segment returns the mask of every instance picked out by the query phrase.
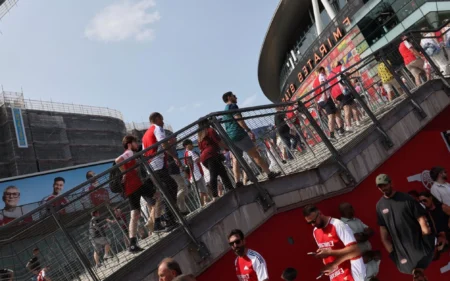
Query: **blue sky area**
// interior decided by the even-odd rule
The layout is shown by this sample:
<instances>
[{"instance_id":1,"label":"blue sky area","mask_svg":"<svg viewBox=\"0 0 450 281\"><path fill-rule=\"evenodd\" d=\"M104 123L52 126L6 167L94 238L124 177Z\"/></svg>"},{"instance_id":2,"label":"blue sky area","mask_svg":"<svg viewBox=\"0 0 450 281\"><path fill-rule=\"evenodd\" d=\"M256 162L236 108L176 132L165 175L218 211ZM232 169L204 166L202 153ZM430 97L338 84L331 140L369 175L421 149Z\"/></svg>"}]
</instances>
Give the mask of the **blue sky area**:
<instances>
[{"instance_id":1,"label":"blue sky area","mask_svg":"<svg viewBox=\"0 0 450 281\"><path fill-rule=\"evenodd\" d=\"M120 110L127 121L146 122L150 113L156 111L163 113L166 121L176 130L210 112L224 109L221 95L230 89L238 96L240 107L270 103L262 93L257 80L257 66L260 51L268 26L278 4L278 0L231 0L223 1L199 0L195 1L145 0L81 0L77 1L21 0L0 22L0 83L6 91L24 91L25 98L108 107Z\"/></svg>"}]
</instances>

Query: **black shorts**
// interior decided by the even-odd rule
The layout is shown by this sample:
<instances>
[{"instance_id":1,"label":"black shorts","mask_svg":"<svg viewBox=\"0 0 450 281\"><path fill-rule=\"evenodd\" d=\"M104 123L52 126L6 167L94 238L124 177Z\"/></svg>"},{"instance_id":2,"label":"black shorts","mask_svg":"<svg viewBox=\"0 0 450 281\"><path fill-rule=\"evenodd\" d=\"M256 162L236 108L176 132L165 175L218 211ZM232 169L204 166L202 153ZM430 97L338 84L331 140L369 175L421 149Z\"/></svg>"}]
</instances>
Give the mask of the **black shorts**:
<instances>
[{"instance_id":1,"label":"black shorts","mask_svg":"<svg viewBox=\"0 0 450 281\"><path fill-rule=\"evenodd\" d=\"M354 99L352 95L350 94L346 95L342 94L338 96L337 95L336 100L338 100L342 106L351 105L355 104L354 103Z\"/></svg>"},{"instance_id":2,"label":"black shorts","mask_svg":"<svg viewBox=\"0 0 450 281\"><path fill-rule=\"evenodd\" d=\"M336 106L331 98L328 98L328 100L326 102L324 101L319 102L318 105L325 110L328 115L334 114L338 111L337 110Z\"/></svg>"},{"instance_id":3,"label":"black shorts","mask_svg":"<svg viewBox=\"0 0 450 281\"><path fill-rule=\"evenodd\" d=\"M130 205L131 210L139 210L141 209L140 198L143 197L146 202L151 205L155 205L155 200L153 197L155 194L155 189L153 185L151 186L147 185L143 185L136 191L130 195L128 197L129 207Z\"/></svg>"}]
</instances>

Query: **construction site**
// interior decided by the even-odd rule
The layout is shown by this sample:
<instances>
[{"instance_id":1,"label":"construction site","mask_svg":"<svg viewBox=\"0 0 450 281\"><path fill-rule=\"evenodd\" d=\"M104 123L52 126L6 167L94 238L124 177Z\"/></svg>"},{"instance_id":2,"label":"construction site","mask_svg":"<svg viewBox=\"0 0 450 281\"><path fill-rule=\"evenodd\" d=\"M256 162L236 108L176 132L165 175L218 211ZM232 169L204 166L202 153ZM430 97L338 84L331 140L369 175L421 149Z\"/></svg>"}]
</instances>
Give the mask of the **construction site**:
<instances>
[{"instance_id":1,"label":"construction site","mask_svg":"<svg viewBox=\"0 0 450 281\"><path fill-rule=\"evenodd\" d=\"M114 158L123 151L121 140L126 132L126 128L121 112L113 109L99 107L24 99L23 93L1 91L0 96L0 178L5 178L67 167Z\"/></svg>"}]
</instances>

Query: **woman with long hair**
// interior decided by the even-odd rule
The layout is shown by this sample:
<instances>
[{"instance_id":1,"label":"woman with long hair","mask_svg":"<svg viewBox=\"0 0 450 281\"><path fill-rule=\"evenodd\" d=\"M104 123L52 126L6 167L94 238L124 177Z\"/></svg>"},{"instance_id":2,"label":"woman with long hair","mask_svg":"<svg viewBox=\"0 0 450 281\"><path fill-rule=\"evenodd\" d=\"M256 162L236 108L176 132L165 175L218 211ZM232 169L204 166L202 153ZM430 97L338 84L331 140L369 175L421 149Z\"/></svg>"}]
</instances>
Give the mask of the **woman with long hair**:
<instances>
[{"instance_id":1,"label":"woman with long hair","mask_svg":"<svg viewBox=\"0 0 450 281\"><path fill-rule=\"evenodd\" d=\"M198 147L200 150L200 162L209 170L210 174L210 185L212 190L213 200L217 200L218 196L218 176L220 176L223 183L226 189L230 190L234 188L229 177L225 167L223 163L224 157L221 153L221 148L227 149L227 147L213 128L210 128L210 125L207 119L204 119L199 122L198 143Z\"/></svg>"}]
</instances>

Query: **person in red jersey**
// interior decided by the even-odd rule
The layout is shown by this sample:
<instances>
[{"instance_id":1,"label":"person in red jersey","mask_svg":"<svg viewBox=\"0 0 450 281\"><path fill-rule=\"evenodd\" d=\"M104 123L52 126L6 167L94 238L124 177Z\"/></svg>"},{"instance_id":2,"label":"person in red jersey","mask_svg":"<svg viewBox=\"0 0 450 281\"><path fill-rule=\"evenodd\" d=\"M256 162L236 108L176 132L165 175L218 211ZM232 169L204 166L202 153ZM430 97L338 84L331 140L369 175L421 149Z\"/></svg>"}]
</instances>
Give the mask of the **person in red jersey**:
<instances>
[{"instance_id":1,"label":"person in red jersey","mask_svg":"<svg viewBox=\"0 0 450 281\"><path fill-rule=\"evenodd\" d=\"M336 141L334 133L336 125L337 123L337 130L339 135L343 136L345 132L344 129L343 122L340 116L338 108L337 108L331 95L331 91L327 82L327 78L326 71L324 67L319 67L317 71L317 76L313 82L313 89L315 89L315 99L319 107L323 109L326 113L328 117L328 125L330 133L330 140Z\"/></svg>"},{"instance_id":2,"label":"person in red jersey","mask_svg":"<svg viewBox=\"0 0 450 281\"><path fill-rule=\"evenodd\" d=\"M43 199L43 203L45 203L59 196L62 192L64 188L65 180L65 179L61 177L57 177L54 179L53 188L53 193L49 196ZM64 214L67 212L62 208L69 203L68 199L64 197L61 198L55 202L53 202L53 206L57 212L60 208L61 209L59 212L60 214Z\"/></svg>"},{"instance_id":3,"label":"person in red jersey","mask_svg":"<svg viewBox=\"0 0 450 281\"><path fill-rule=\"evenodd\" d=\"M140 200L143 197L150 209L155 204L154 197L155 193L155 189L153 185L143 185L139 172L139 167L134 159L120 165L120 163L132 157L138 149L137 138L131 135L126 135L122 142L125 152L114 161L121 166L119 168L122 172L127 171L123 177L125 195L128 199L131 211L129 229L130 245L129 250L132 254L144 250L137 245L137 230L141 207Z\"/></svg>"},{"instance_id":4,"label":"person in red jersey","mask_svg":"<svg viewBox=\"0 0 450 281\"><path fill-rule=\"evenodd\" d=\"M164 127L164 118L159 112L154 112L148 117L151 125L142 138L142 147L145 151L146 149L145 156L150 158L149 163L152 169L163 184L170 199L175 206L177 202L178 184L171 176L168 168L166 154L172 157L176 165L181 166L181 164L176 153L170 149L171 145L169 141L165 142L158 146L153 145L166 138ZM169 232L177 226L175 215L166 201L164 205L165 212L163 216L157 217L155 219L153 232ZM165 226L161 225L164 220Z\"/></svg>"},{"instance_id":5,"label":"person in red jersey","mask_svg":"<svg viewBox=\"0 0 450 281\"><path fill-rule=\"evenodd\" d=\"M420 76L421 73L425 73L424 67L424 62L421 57L421 55L413 46L408 40L408 38L405 34L401 37L402 41L399 45L398 49L404 61L406 67L414 77L415 79L416 86L420 86L422 84Z\"/></svg>"},{"instance_id":6,"label":"person in red jersey","mask_svg":"<svg viewBox=\"0 0 450 281\"><path fill-rule=\"evenodd\" d=\"M244 235L242 231L238 229L233 229L228 236L228 240L229 244L234 252L237 256L235 263L235 268L237 277L239 281L267 281L269 280L266 262L262 256L257 252L247 248Z\"/></svg>"},{"instance_id":7,"label":"person in red jersey","mask_svg":"<svg viewBox=\"0 0 450 281\"><path fill-rule=\"evenodd\" d=\"M339 61L332 70L327 78L332 86L331 92L331 96L335 99L344 110L345 122L345 131L352 132L352 113L354 119L357 126L360 126L359 113L355 103L354 98L351 94L349 90L341 80L341 76L340 74L346 70L345 66Z\"/></svg>"},{"instance_id":8,"label":"person in red jersey","mask_svg":"<svg viewBox=\"0 0 450 281\"><path fill-rule=\"evenodd\" d=\"M307 205L303 210L303 214L307 223L314 226L313 234L319 249L313 255L317 258L323 259L325 266L321 271L321 273L329 276L331 281L364 281L366 273L364 262L361 256L361 252L358 247L357 242L349 226L338 219L323 215L317 207L313 205Z\"/></svg>"},{"instance_id":9,"label":"person in red jersey","mask_svg":"<svg viewBox=\"0 0 450 281\"><path fill-rule=\"evenodd\" d=\"M109 193L106 189L102 187L98 188L96 187L99 185L98 181L95 181L89 186L88 191L91 191L97 188L98 189L94 191L89 194L89 196L92 206L97 206L103 203L109 203ZM88 180L95 176L96 174L92 171L88 171L86 174L86 179Z\"/></svg>"}]
</instances>

